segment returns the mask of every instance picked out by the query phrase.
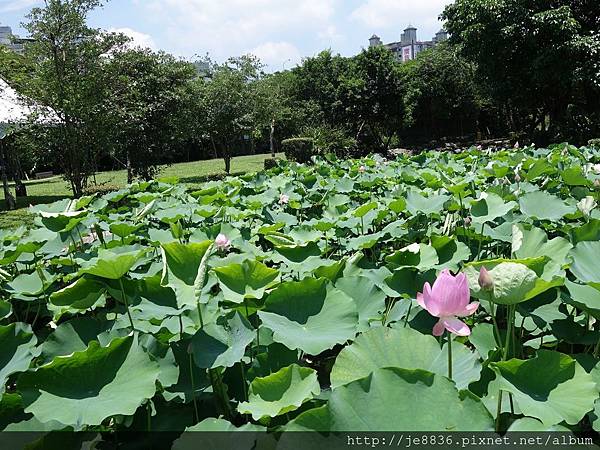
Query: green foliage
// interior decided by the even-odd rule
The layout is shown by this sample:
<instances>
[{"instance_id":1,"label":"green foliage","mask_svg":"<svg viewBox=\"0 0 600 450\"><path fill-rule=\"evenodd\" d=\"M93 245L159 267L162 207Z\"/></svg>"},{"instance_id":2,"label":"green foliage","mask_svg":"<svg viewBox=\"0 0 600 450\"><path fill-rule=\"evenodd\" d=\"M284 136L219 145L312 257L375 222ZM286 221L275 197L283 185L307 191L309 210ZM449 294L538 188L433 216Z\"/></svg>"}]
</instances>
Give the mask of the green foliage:
<instances>
[{"instance_id":1,"label":"green foliage","mask_svg":"<svg viewBox=\"0 0 600 450\"><path fill-rule=\"evenodd\" d=\"M315 155L315 143L313 139L309 138L292 138L282 141L282 149L288 160L300 163L307 163L311 162L311 158Z\"/></svg>"},{"instance_id":2,"label":"green foliage","mask_svg":"<svg viewBox=\"0 0 600 450\"><path fill-rule=\"evenodd\" d=\"M281 164L276 170L204 182L191 193L173 177L129 185L113 193L34 207L34 227L0 231L0 429L44 432L70 429L103 433L99 439L121 443L120 431L168 430L166 448L184 431L233 430L258 432L260 437L285 446L286 431L529 430L595 426L600 393L597 383L600 334L594 322L600 315L600 283L596 263L600 233L600 214L593 204L585 216L575 205L583 198L595 196L599 149L562 144L546 149L505 150L492 153L473 148L458 154L428 152L387 162L375 157L358 160L315 159L313 165ZM420 306L416 296L444 269L465 273L471 298L480 302L473 315L461 318L472 334L457 338L431 336L436 319ZM493 285L482 290L479 281L480 269L485 266ZM188 438L183 434L174 445L184 446Z\"/></svg>"},{"instance_id":3,"label":"green foliage","mask_svg":"<svg viewBox=\"0 0 600 450\"><path fill-rule=\"evenodd\" d=\"M598 18L596 5L589 1L575 2L564 0L553 2L533 2L526 0L515 0L499 2L492 0L459 0L446 8L443 16L453 44L471 61L477 64L478 73L493 96L496 104L506 103L510 111L512 128L516 131L525 131L547 140L559 135L564 138L583 142L599 134L598 123L600 88L596 81L600 72L597 55L600 50L600 38L597 33Z\"/></svg>"}]
</instances>

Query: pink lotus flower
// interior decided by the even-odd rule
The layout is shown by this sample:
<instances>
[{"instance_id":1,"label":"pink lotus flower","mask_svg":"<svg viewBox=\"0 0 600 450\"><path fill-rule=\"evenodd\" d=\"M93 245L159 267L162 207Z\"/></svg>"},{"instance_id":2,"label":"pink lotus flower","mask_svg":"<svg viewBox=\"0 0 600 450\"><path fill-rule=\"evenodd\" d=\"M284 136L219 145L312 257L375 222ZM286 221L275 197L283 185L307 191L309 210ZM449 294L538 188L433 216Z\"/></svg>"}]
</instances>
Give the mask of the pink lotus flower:
<instances>
[{"instance_id":1,"label":"pink lotus flower","mask_svg":"<svg viewBox=\"0 0 600 450\"><path fill-rule=\"evenodd\" d=\"M289 196L285 194L280 194L279 200L279 204L282 205L288 204L289 202Z\"/></svg>"},{"instance_id":2,"label":"pink lotus flower","mask_svg":"<svg viewBox=\"0 0 600 450\"><path fill-rule=\"evenodd\" d=\"M470 292L466 276L463 272L455 277L446 268L440 274L434 283L432 288L429 283L425 283L423 293L417 293L417 300L420 306L426 310L433 316L440 318L433 329L433 336L441 336L446 329L451 333L461 336L468 336L471 332L470 328L457 317L466 317L474 314L479 306L479 302L469 303L470 299Z\"/></svg>"},{"instance_id":3,"label":"pink lotus flower","mask_svg":"<svg viewBox=\"0 0 600 450\"><path fill-rule=\"evenodd\" d=\"M218 250L227 251L231 246L231 242L223 233L219 234L215 240L215 246L216 246Z\"/></svg>"},{"instance_id":4,"label":"pink lotus flower","mask_svg":"<svg viewBox=\"0 0 600 450\"><path fill-rule=\"evenodd\" d=\"M364 173L366 171L366 167L363 165L361 165L358 170L359 170L360 173Z\"/></svg>"}]
</instances>

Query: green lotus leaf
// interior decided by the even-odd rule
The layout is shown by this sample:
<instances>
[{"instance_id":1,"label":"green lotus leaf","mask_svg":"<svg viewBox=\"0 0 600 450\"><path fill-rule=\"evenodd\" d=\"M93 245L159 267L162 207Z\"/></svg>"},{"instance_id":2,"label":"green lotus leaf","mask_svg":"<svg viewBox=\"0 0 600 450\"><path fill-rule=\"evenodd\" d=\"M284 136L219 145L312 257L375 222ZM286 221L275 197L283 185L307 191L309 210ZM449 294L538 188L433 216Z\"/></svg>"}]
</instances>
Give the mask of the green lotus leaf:
<instances>
[{"instance_id":1,"label":"green lotus leaf","mask_svg":"<svg viewBox=\"0 0 600 450\"><path fill-rule=\"evenodd\" d=\"M315 370L294 364L266 377L255 378L250 385L247 402L243 402L238 405L238 411L243 414L251 414L254 420L258 420L275 417L298 409L302 404L320 394L320 387Z\"/></svg>"},{"instance_id":2,"label":"green lotus leaf","mask_svg":"<svg viewBox=\"0 0 600 450\"><path fill-rule=\"evenodd\" d=\"M312 256L321 256L321 250L316 242L310 242L303 245L281 245L275 246L275 251L272 255L272 260L276 262L283 262L287 264L301 264L307 259Z\"/></svg>"},{"instance_id":3,"label":"green lotus leaf","mask_svg":"<svg viewBox=\"0 0 600 450\"><path fill-rule=\"evenodd\" d=\"M484 224L488 222L492 222L498 218L504 216L518 206L515 201L506 202L499 196L493 193L482 193L480 198L472 203L471 212L472 221L477 224Z\"/></svg>"},{"instance_id":4,"label":"green lotus leaf","mask_svg":"<svg viewBox=\"0 0 600 450\"><path fill-rule=\"evenodd\" d=\"M5 326L0 326L0 395L4 393L7 379L10 375L27 370L32 360L39 352L35 347L37 340L28 324L16 323Z\"/></svg>"},{"instance_id":5,"label":"green lotus leaf","mask_svg":"<svg viewBox=\"0 0 600 450\"><path fill-rule=\"evenodd\" d=\"M0 300L0 320L5 318L9 316L12 312L12 308L11 303L7 302L9 301Z\"/></svg>"},{"instance_id":6,"label":"green lotus leaf","mask_svg":"<svg viewBox=\"0 0 600 450\"><path fill-rule=\"evenodd\" d=\"M449 269L453 271L456 271L462 262L468 260L471 255L471 252L467 245L453 238L446 236L431 236L431 245L436 251L438 258L438 264L433 268L440 269Z\"/></svg>"},{"instance_id":7,"label":"green lotus leaf","mask_svg":"<svg viewBox=\"0 0 600 450\"><path fill-rule=\"evenodd\" d=\"M544 278L548 279L552 275L565 275L562 269L567 261L567 256L573 247L569 241L560 237L548 240L546 233L540 229L535 227L528 229L522 224L513 225L512 251L516 258L523 259L544 256L550 258L553 264L547 264L544 270Z\"/></svg>"},{"instance_id":8,"label":"green lotus leaf","mask_svg":"<svg viewBox=\"0 0 600 450\"><path fill-rule=\"evenodd\" d=\"M110 224L109 228L110 232L117 236L121 238L126 238L134 233L144 225L139 224L135 225L124 222L115 222Z\"/></svg>"},{"instance_id":9,"label":"green lotus leaf","mask_svg":"<svg viewBox=\"0 0 600 450\"><path fill-rule=\"evenodd\" d=\"M80 211L74 211L52 212L40 211L40 215L42 218L42 222L46 228L54 232L69 231L71 230L84 219L88 212L84 210Z\"/></svg>"},{"instance_id":10,"label":"green lotus leaf","mask_svg":"<svg viewBox=\"0 0 600 450\"><path fill-rule=\"evenodd\" d=\"M329 286L326 279L312 279L308 278L298 282L289 282L283 283L272 292L267 298L264 310L258 313L263 325L273 331L273 339L291 349L300 349L309 354L315 355L355 337L358 321L358 315L355 303L352 299L341 291Z\"/></svg>"},{"instance_id":11,"label":"green lotus leaf","mask_svg":"<svg viewBox=\"0 0 600 450\"><path fill-rule=\"evenodd\" d=\"M267 289L277 284L279 273L277 270L269 268L265 265L257 261L247 260L240 264L233 264L213 269L217 276L225 300L235 303L243 303L245 298L262 298Z\"/></svg>"},{"instance_id":12,"label":"green lotus leaf","mask_svg":"<svg viewBox=\"0 0 600 450\"><path fill-rule=\"evenodd\" d=\"M111 280L117 280L121 278L129 272L146 251L138 246L123 246L109 249L101 248L98 252L98 256L90 260L85 262L80 270L80 274L88 274Z\"/></svg>"},{"instance_id":13,"label":"green lotus leaf","mask_svg":"<svg viewBox=\"0 0 600 450\"><path fill-rule=\"evenodd\" d=\"M571 297L565 301L587 312L597 319L600 319L600 290L592 286L586 285L582 285L566 280L565 285Z\"/></svg>"},{"instance_id":14,"label":"green lotus leaf","mask_svg":"<svg viewBox=\"0 0 600 450\"><path fill-rule=\"evenodd\" d=\"M252 365L247 372L247 379L250 381L257 377L265 377L273 373L277 372L281 369L297 362L298 360L298 351L289 349L285 346L275 342L273 342L266 346L264 352L259 353L253 358ZM263 339L261 337L261 347L263 343Z\"/></svg>"},{"instance_id":15,"label":"green lotus leaf","mask_svg":"<svg viewBox=\"0 0 600 450\"><path fill-rule=\"evenodd\" d=\"M327 406L328 412L309 410L298 417L295 422L318 431L351 432L362 431L367 432L416 431L422 432L431 431L491 431L495 428L492 418L482 403L474 396L465 392L459 392L451 381L443 377L421 370L408 370L392 367L377 369L364 378L356 380L333 390Z\"/></svg>"},{"instance_id":16,"label":"green lotus leaf","mask_svg":"<svg viewBox=\"0 0 600 450\"><path fill-rule=\"evenodd\" d=\"M366 214L373 210L377 209L378 205L377 202L371 202L360 206L353 211L351 212L352 216L360 218L364 217Z\"/></svg>"},{"instance_id":17,"label":"green lotus leaf","mask_svg":"<svg viewBox=\"0 0 600 450\"><path fill-rule=\"evenodd\" d=\"M22 398L18 393L9 394L5 393L0 400L0 430L3 431L3 436L0 436L0 444L5 448L21 448L19 440L22 439L22 445L30 444L35 432L41 435L45 432L65 429L64 425L55 421L51 421L47 423L43 423L38 420L30 413L25 413L23 409ZM43 442L43 438L35 442L38 443ZM32 448L27 446L22 448Z\"/></svg>"},{"instance_id":18,"label":"green lotus leaf","mask_svg":"<svg viewBox=\"0 0 600 450\"><path fill-rule=\"evenodd\" d=\"M396 367L404 369L421 369L444 376L448 375L447 347L442 348L434 337L422 334L409 328L401 328L393 329L385 327L379 327L366 332L360 335L353 344L344 348L338 356L331 372L331 385L333 389L337 387L365 377L370 373L380 368L389 367ZM481 368L478 356L461 343L453 342L453 379L459 389L466 389L470 383L479 379Z\"/></svg>"},{"instance_id":19,"label":"green lotus leaf","mask_svg":"<svg viewBox=\"0 0 600 450\"><path fill-rule=\"evenodd\" d=\"M238 428L226 420L218 418L208 418L195 425L186 428L184 433L173 443L172 450L186 450L198 448L199 442L197 433L201 433L202 448L211 449L225 449L229 448L239 450L268 449L276 447L276 442L274 442L274 438L266 433L267 429L261 426L253 424L245 424Z\"/></svg>"},{"instance_id":20,"label":"green lotus leaf","mask_svg":"<svg viewBox=\"0 0 600 450\"><path fill-rule=\"evenodd\" d=\"M255 334L254 328L248 322L239 312L232 312L228 314L219 317L216 322L207 324L194 335L191 342L191 350L194 356L194 360L197 366L203 368L230 367L241 360L245 353L246 347L253 341Z\"/></svg>"},{"instance_id":21,"label":"green lotus leaf","mask_svg":"<svg viewBox=\"0 0 600 450\"><path fill-rule=\"evenodd\" d=\"M173 242L162 245L163 270L161 284L172 289L177 294L177 302L180 307L188 306L192 306L196 304L196 298L195 294L197 278L202 260L212 243L210 240L199 243L182 244L178 242Z\"/></svg>"},{"instance_id":22,"label":"green lotus leaf","mask_svg":"<svg viewBox=\"0 0 600 450\"><path fill-rule=\"evenodd\" d=\"M43 422L54 420L79 430L86 425L99 425L108 417L116 415L132 415L142 403L154 395L159 372L158 364L152 361L139 344L136 335L115 339L106 347L102 347L94 340L85 351L73 353L69 356L56 359L51 363L22 374L18 381L17 388L22 395L25 412L31 412L39 420Z\"/></svg>"},{"instance_id":23,"label":"green lotus leaf","mask_svg":"<svg viewBox=\"0 0 600 450\"><path fill-rule=\"evenodd\" d=\"M102 296L106 289L105 285L97 280L81 277L70 285L62 289L51 294L50 299L51 303L58 306L69 306L75 309L85 310L92 307Z\"/></svg>"},{"instance_id":24,"label":"green lotus leaf","mask_svg":"<svg viewBox=\"0 0 600 450\"><path fill-rule=\"evenodd\" d=\"M195 396L197 397L211 384L206 370L200 368L195 364L190 364L190 359L191 339L185 339L171 344L172 353L174 357L176 373L177 377L175 383L167 387L162 394L165 399L169 401L178 399L187 403L191 402Z\"/></svg>"},{"instance_id":25,"label":"green lotus leaf","mask_svg":"<svg viewBox=\"0 0 600 450\"><path fill-rule=\"evenodd\" d=\"M561 176L566 184L569 186L587 186L591 183L585 176L582 172L581 166L571 167L566 169L561 172Z\"/></svg>"},{"instance_id":26,"label":"green lotus leaf","mask_svg":"<svg viewBox=\"0 0 600 450\"><path fill-rule=\"evenodd\" d=\"M407 196L407 209L411 214L416 215L420 213L427 215L435 214L439 215L444 209L444 204L452 197L445 195L431 195L426 197L415 191L410 191Z\"/></svg>"},{"instance_id":27,"label":"green lotus leaf","mask_svg":"<svg viewBox=\"0 0 600 450\"><path fill-rule=\"evenodd\" d=\"M490 366L497 376L488 387L488 393L492 393L497 397L499 390L510 392L516 405L524 415L538 419L546 426L556 425L564 421L568 424L575 425L590 411L594 409L594 404L600 390L592 376L585 371L576 361L569 356L558 352L543 350L539 350L535 358L527 360L514 359L504 362L491 363ZM493 396L490 400L490 407L494 402Z\"/></svg>"},{"instance_id":28,"label":"green lotus leaf","mask_svg":"<svg viewBox=\"0 0 600 450\"><path fill-rule=\"evenodd\" d=\"M559 425L553 425L549 426L544 424L538 420L528 417L523 417L525 418L518 419L512 423L507 432L512 432L516 433L519 432L523 433L542 432L569 432L570 430L566 427Z\"/></svg>"},{"instance_id":29,"label":"green lotus leaf","mask_svg":"<svg viewBox=\"0 0 600 450\"><path fill-rule=\"evenodd\" d=\"M578 243L571 251L570 256L573 261L569 270L578 278L578 280L584 283L595 282L600 282L600 274L598 270L598 265L597 258L600 253L600 241L586 241Z\"/></svg>"},{"instance_id":30,"label":"green lotus leaf","mask_svg":"<svg viewBox=\"0 0 600 450\"><path fill-rule=\"evenodd\" d=\"M551 220L556 221L562 219L565 215L576 212L576 207L568 205L560 198L543 191L534 191L524 195L519 199L520 209L526 216L536 218L542 220Z\"/></svg>"},{"instance_id":31,"label":"green lotus leaf","mask_svg":"<svg viewBox=\"0 0 600 450\"><path fill-rule=\"evenodd\" d=\"M40 361L45 363L50 362L55 358L59 356L67 356L73 353L78 352L85 351L93 340L100 342L99 335L111 329L113 322L105 322L87 317L80 317L60 324L48 338L43 343L40 348Z\"/></svg>"},{"instance_id":32,"label":"green lotus leaf","mask_svg":"<svg viewBox=\"0 0 600 450\"><path fill-rule=\"evenodd\" d=\"M40 277L40 271L35 271L30 274L21 274L14 278L7 286L7 290L20 296L34 297L43 293L47 287L49 287L57 277L44 270L41 271L42 277Z\"/></svg>"},{"instance_id":33,"label":"green lotus leaf","mask_svg":"<svg viewBox=\"0 0 600 450\"><path fill-rule=\"evenodd\" d=\"M223 419L212 418L208 418L191 427L186 428L185 432L261 432L265 432L266 428L258 425L248 424L242 426L238 428L229 422ZM238 436L236 439L240 439Z\"/></svg>"},{"instance_id":34,"label":"green lotus leaf","mask_svg":"<svg viewBox=\"0 0 600 450\"><path fill-rule=\"evenodd\" d=\"M355 301L359 317L357 332L363 332L370 328L372 321L380 321L385 310L386 306L385 302L386 298L386 294L377 287L373 281L365 277L346 277L339 279L336 283L336 287L338 288Z\"/></svg>"},{"instance_id":35,"label":"green lotus leaf","mask_svg":"<svg viewBox=\"0 0 600 450\"><path fill-rule=\"evenodd\" d=\"M435 248L426 244L418 244L414 243L404 248L385 258L387 262L398 268L409 267L414 267L421 271L426 271L435 267L439 264L439 258Z\"/></svg>"}]
</instances>

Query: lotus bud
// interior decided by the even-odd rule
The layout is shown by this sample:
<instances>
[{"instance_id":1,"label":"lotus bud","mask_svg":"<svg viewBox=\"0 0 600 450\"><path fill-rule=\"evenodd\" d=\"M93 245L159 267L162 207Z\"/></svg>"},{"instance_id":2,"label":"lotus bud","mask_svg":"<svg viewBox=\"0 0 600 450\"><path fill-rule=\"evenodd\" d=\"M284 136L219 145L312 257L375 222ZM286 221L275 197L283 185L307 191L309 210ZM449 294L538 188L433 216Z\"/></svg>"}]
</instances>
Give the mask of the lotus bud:
<instances>
[{"instance_id":1,"label":"lotus bud","mask_svg":"<svg viewBox=\"0 0 600 450\"><path fill-rule=\"evenodd\" d=\"M479 285L483 291L492 291L494 287L494 284L493 279L487 270L483 265L480 270L480 272L478 280Z\"/></svg>"},{"instance_id":2,"label":"lotus bud","mask_svg":"<svg viewBox=\"0 0 600 450\"><path fill-rule=\"evenodd\" d=\"M518 141L517 141L514 146L515 149L519 149L520 147L520 145Z\"/></svg>"},{"instance_id":3,"label":"lotus bud","mask_svg":"<svg viewBox=\"0 0 600 450\"><path fill-rule=\"evenodd\" d=\"M218 250L227 251L231 246L231 242L223 233L219 234L215 240L215 246L216 246Z\"/></svg>"},{"instance_id":4,"label":"lotus bud","mask_svg":"<svg viewBox=\"0 0 600 450\"><path fill-rule=\"evenodd\" d=\"M285 205L289 203L289 196L284 194L280 194L279 200L279 204L281 205Z\"/></svg>"},{"instance_id":5,"label":"lotus bud","mask_svg":"<svg viewBox=\"0 0 600 450\"><path fill-rule=\"evenodd\" d=\"M517 172L515 175L515 181L518 183L520 183L522 179L521 178L520 174Z\"/></svg>"},{"instance_id":6,"label":"lotus bud","mask_svg":"<svg viewBox=\"0 0 600 450\"><path fill-rule=\"evenodd\" d=\"M600 179L596 179L594 182L594 187L597 191L598 190L600 189Z\"/></svg>"},{"instance_id":7,"label":"lotus bud","mask_svg":"<svg viewBox=\"0 0 600 450\"><path fill-rule=\"evenodd\" d=\"M366 170L365 166L363 165L361 165L358 170L359 170L360 173L364 173Z\"/></svg>"},{"instance_id":8,"label":"lotus bud","mask_svg":"<svg viewBox=\"0 0 600 450\"><path fill-rule=\"evenodd\" d=\"M464 220L464 225L468 227L472 224L472 218L469 216L467 216Z\"/></svg>"},{"instance_id":9,"label":"lotus bud","mask_svg":"<svg viewBox=\"0 0 600 450\"><path fill-rule=\"evenodd\" d=\"M585 217L589 217L589 214L590 216L592 210L597 206L597 204L595 200L592 196L587 196L581 200L577 203L577 207L582 213Z\"/></svg>"}]
</instances>

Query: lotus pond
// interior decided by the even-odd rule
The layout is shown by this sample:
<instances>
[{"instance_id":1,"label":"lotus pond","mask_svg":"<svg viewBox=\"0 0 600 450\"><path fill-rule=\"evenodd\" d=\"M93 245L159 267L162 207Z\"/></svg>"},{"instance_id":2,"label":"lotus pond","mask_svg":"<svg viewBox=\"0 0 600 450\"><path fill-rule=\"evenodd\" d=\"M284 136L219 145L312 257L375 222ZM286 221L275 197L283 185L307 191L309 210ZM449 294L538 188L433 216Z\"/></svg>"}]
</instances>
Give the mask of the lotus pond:
<instances>
[{"instance_id":1,"label":"lotus pond","mask_svg":"<svg viewBox=\"0 0 600 450\"><path fill-rule=\"evenodd\" d=\"M31 208L37 214L33 229L0 230L0 430L74 431L169 430L176 447L184 430L355 431L489 431L600 430L600 211L595 207L600 191L600 151L561 144L548 149L513 149L491 153L473 148L457 154L425 153L391 162L373 158L356 161L318 161L309 167L285 162L268 172L205 183L200 191L190 192L172 180L139 183L102 197L88 197ZM460 309L444 310L450 301L460 303Z\"/></svg>"}]
</instances>

